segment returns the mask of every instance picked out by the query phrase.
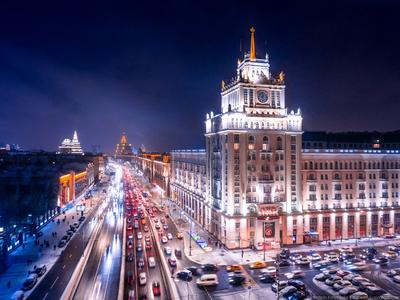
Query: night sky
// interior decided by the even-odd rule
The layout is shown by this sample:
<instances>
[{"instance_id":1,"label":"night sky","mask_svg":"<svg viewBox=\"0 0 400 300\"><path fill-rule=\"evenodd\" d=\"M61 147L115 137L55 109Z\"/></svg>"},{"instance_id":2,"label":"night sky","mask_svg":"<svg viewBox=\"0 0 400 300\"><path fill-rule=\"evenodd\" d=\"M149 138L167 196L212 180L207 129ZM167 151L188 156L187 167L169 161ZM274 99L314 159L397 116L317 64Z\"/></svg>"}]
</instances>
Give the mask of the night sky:
<instances>
[{"instance_id":1,"label":"night sky","mask_svg":"<svg viewBox=\"0 0 400 300\"><path fill-rule=\"evenodd\" d=\"M105 151L113 150L123 131L127 132L128 141L135 145L144 144L149 151L167 151L173 149L204 147L204 121L207 111L220 112L220 82L235 76L236 60L244 55L240 50L241 39L244 51L249 49L249 28L255 25L257 56L264 57L265 51L269 52L272 74L278 74L282 69L286 75L286 103L289 109L302 108L305 130L354 131L376 130L383 131L400 129L400 6L398 1L331 1L334 5L324 6L328 1L297 1L292 3L283 1L209 1L139 1L124 3L109 0L107 5L95 2L83 4L78 1L26 1L13 1L15 6L0 4L0 142L17 143L25 149L42 149L54 151L65 137L71 137L76 128L85 151L90 151L97 144Z\"/></svg>"}]
</instances>

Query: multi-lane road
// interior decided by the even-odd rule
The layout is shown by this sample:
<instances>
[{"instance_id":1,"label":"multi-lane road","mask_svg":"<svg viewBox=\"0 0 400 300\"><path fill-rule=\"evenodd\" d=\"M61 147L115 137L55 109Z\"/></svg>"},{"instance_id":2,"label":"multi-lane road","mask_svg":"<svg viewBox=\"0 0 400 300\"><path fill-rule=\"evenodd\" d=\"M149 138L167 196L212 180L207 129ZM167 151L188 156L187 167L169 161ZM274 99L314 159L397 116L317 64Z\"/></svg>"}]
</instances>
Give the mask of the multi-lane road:
<instances>
[{"instance_id":1,"label":"multi-lane road","mask_svg":"<svg viewBox=\"0 0 400 300\"><path fill-rule=\"evenodd\" d=\"M83 253L84 248L87 246L89 238L95 227L97 220L97 211L102 200L102 199L99 200L94 208L86 217L64 250L63 253L57 261L46 275L45 280L42 280L31 294L28 299L60 299L69 282L72 275ZM101 193L93 197L104 197ZM77 217L73 220L67 220L72 223L76 221Z\"/></svg>"},{"instance_id":2,"label":"multi-lane road","mask_svg":"<svg viewBox=\"0 0 400 300\"><path fill-rule=\"evenodd\" d=\"M97 237L89 258L85 267L80 281L73 298L77 300L81 299L96 300L117 299L119 282L121 262L122 248L123 211L122 202L116 200L110 202L105 211L104 216L104 221Z\"/></svg>"}]
</instances>

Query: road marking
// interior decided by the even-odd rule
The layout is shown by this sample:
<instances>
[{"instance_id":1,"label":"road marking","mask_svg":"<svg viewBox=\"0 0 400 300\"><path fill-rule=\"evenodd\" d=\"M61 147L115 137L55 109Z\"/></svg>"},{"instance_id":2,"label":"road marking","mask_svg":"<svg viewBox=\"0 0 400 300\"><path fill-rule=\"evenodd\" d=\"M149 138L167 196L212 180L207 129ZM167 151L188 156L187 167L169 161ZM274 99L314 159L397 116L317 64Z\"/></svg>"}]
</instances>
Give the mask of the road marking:
<instances>
[{"instance_id":1,"label":"road marking","mask_svg":"<svg viewBox=\"0 0 400 300\"><path fill-rule=\"evenodd\" d=\"M44 300L45 300L48 295L48 293L46 293L43 299Z\"/></svg>"},{"instance_id":2,"label":"road marking","mask_svg":"<svg viewBox=\"0 0 400 300\"><path fill-rule=\"evenodd\" d=\"M58 276L53 283L50 288L53 288L55 284L59 278Z\"/></svg>"},{"instance_id":3,"label":"road marking","mask_svg":"<svg viewBox=\"0 0 400 300\"><path fill-rule=\"evenodd\" d=\"M66 265L65 265L61 268L64 269L65 269Z\"/></svg>"}]
</instances>

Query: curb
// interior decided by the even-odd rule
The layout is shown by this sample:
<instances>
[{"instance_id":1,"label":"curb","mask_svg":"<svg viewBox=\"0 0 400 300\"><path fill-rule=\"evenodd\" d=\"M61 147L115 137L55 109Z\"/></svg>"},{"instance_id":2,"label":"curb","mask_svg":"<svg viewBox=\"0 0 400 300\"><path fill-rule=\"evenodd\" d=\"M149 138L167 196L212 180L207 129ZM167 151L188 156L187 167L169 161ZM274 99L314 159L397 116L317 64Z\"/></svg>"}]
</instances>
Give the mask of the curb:
<instances>
[{"instance_id":1,"label":"curb","mask_svg":"<svg viewBox=\"0 0 400 300\"><path fill-rule=\"evenodd\" d=\"M126 246L125 248L126 242L126 224L125 213L124 211L123 223L124 221L123 228L123 233L122 252L121 258L120 277L118 295L118 300L122 300L124 295L124 280L125 266Z\"/></svg>"}]
</instances>

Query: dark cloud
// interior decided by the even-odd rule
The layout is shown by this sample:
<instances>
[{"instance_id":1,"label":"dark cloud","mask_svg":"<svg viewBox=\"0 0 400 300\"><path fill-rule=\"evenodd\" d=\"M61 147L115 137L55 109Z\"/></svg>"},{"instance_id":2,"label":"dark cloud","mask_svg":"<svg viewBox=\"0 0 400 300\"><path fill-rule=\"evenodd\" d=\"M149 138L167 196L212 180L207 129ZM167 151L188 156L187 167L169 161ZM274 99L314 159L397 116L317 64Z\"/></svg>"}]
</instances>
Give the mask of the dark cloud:
<instances>
[{"instance_id":1,"label":"dark cloud","mask_svg":"<svg viewBox=\"0 0 400 300\"><path fill-rule=\"evenodd\" d=\"M248 50L248 27L256 25L257 54L261 56L268 50L274 74L284 69L287 76L287 105L292 108L302 107L305 130L387 130L398 129L400 63L399 56L400 50L398 17L400 8L396 1L336 1L327 6L324 1L263 1L195 2L191 1L138 4L133 2L96 4L53 1L32 3L2 4L0 10L0 141L20 143L26 148L55 150L63 138L72 135L73 130L77 129L84 147L90 151L92 145L100 144L105 151L112 150L122 131L126 131L130 142L136 145L145 144L149 150L165 150L203 146L204 115L211 110L218 112L220 104L219 93L220 80L234 76L237 57L241 56L239 45Z\"/></svg>"}]
</instances>

